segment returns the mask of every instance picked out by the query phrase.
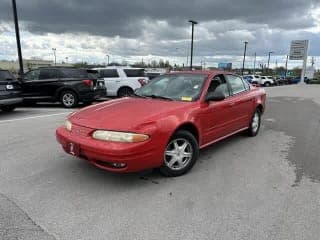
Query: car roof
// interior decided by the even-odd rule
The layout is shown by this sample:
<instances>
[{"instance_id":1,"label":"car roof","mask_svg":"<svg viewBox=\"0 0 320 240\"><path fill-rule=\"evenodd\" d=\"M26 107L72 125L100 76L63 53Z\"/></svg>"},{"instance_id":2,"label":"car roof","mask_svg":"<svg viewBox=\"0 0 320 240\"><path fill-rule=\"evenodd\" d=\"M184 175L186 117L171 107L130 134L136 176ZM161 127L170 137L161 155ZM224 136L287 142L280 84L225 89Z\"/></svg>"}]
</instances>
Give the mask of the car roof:
<instances>
[{"instance_id":1,"label":"car roof","mask_svg":"<svg viewBox=\"0 0 320 240\"><path fill-rule=\"evenodd\" d=\"M229 74L238 75L231 72L220 70L195 70L193 71L176 71L168 73L166 74L197 74L214 75L225 74Z\"/></svg>"},{"instance_id":2,"label":"car roof","mask_svg":"<svg viewBox=\"0 0 320 240\"><path fill-rule=\"evenodd\" d=\"M140 70L144 70L144 68L136 68L128 66L109 66L105 67L93 68L95 70L99 70L114 69L133 69Z\"/></svg>"}]
</instances>

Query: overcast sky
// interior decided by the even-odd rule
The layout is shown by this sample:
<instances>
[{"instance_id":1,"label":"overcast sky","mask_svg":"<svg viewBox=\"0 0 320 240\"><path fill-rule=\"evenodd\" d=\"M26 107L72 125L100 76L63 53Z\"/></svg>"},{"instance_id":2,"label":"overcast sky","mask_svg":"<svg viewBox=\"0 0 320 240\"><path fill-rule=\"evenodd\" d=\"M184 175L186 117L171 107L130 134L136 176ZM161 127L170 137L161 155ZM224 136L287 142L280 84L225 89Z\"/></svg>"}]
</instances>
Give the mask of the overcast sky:
<instances>
[{"instance_id":1,"label":"overcast sky","mask_svg":"<svg viewBox=\"0 0 320 240\"><path fill-rule=\"evenodd\" d=\"M267 55L270 50L274 52L271 62L272 66L277 61L280 66L284 64L291 40L302 39L310 40L309 56L320 56L320 7L319 0L182 0L45 0L16 0L20 22L23 53L24 58L38 57L49 60L53 60L52 48L56 48L58 61L63 61L67 56L69 62L82 61L93 63L99 63L106 62L106 54L110 55L110 60L120 62L124 60L130 62L139 61L143 58L145 62L162 59L179 64L186 63L190 47L191 28L188 20L193 19L199 22L195 29L195 65L205 60L209 66L216 66L218 62L231 62L236 66L240 66L242 60L244 41L248 41L248 57L247 66L252 67L254 52L258 55L257 64L267 62ZM11 0L0 0L0 60L6 59L10 60L17 59L12 11ZM302 65L299 61L291 61L290 66ZM320 57L317 61L317 66L320 66Z\"/></svg>"}]
</instances>

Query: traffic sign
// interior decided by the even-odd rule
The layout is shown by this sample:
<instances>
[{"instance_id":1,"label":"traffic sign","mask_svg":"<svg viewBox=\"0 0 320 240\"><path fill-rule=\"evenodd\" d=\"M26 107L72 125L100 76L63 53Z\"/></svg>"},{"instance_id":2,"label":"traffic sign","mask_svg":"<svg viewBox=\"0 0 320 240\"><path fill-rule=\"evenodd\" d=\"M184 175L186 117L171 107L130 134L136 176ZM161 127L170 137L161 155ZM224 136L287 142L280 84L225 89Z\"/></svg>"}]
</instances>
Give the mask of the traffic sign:
<instances>
[{"instance_id":1,"label":"traffic sign","mask_svg":"<svg viewBox=\"0 0 320 240\"><path fill-rule=\"evenodd\" d=\"M291 42L290 55L290 60L303 60L306 58L308 49L308 40L295 40Z\"/></svg>"}]
</instances>

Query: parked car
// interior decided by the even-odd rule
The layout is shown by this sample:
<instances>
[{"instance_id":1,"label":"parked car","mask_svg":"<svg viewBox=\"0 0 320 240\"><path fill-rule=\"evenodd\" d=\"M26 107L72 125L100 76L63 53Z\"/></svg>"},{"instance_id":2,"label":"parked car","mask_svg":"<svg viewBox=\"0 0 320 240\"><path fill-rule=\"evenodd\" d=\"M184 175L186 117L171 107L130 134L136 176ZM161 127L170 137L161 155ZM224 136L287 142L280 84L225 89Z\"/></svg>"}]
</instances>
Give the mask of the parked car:
<instances>
[{"instance_id":1,"label":"parked car","mask_svg":"<svg viewBox=\"0 0 320 240\"><path fill-rule=\"evenodd\" d=\"M275 82L272 77L268 76L261 76L260 83L262 86L269 87L276 84L275 83Z\"/></svg>"},{"instance_id":2,"label":"parked car","mask_svg":"<svg viewBox=\"0 0 320 240\"><path fill-rule=\"evenodd\" d=\"M184 174L192 168L198 158L199 150L239 132L246 131L249 136L256 136L260 130L261 116L264 112L266 95L263 88L251 86L239 76L221 71L194 71L192 72L180 72L166 74L156 78L146 85L139 89L130 97L112 100L107 102L85 108L68 116L64 125L58 128L56 132L56 138L66 152L72 155L85 159L92 164L100 168L118 173L139 171L152 168L160 168L160 172L166 176L178 176Z\"/></svg>"},{"instance_id":3,"label":"parked car","mask_svg":"<svg viewBox=\"0 0 320 240\"><path fill-rule=\"evenodd\" d=\"M19 83L13 74L6 70L0 70L0 109L5 112L10 112L14 110L18 104L22 102L24 100L21 96L21 89Z\"/></svg>"},{"instance_id":4,"label":"parked car","mask_svg":"<svg viewBox=\"0 0 320 240\"><path fill-rule=\"evenodd\" d=\"M145 85L148 81L148 77L145 76L145 72L143 68L136 68L116 66L112 66L104 68L93 68L99 72L101 78L104 79L107 90L107 96L115 96L122 97L129 96L135 92L133 91Z\"/></svg>"},{"instance_id":5,"label":"parked car","mask_svg":"<svg viewBox=\"0 0 320 240\"><path fill-rule=\"evenodd\" d=\"M47 67L28 71L21 80L21 83L23 94L25 101L40 102L53 102L60 101L64 107L69 108L76 107L80 101L88 105L95 100L105 96L106 89L103 80L99 80L97 71L83 69L59 67Z\"/></svg>"},{"instance_id":6,"label":"parked car","mask_svg":"<svg viewBox=\"0 0 320 240\"><path fill-rule=\"evenodd\" d=\"M301 77L296 77L294 78L293 78L289 80L289 84L297 84L301 82ZM307 83L309 82L309 79L306 77L304 77L304 82Z\"/></svg>"},{"instance_id":7,"label":"parked car","mask_svg":"<svg viewBox=\"0 0 320 240\"><path fill-rule=\"evenodd\" d=\"M261 78L259 75L245 75L242 77L250 83L255 84L260 84Z\"/></svg>"},{"instance_id":8,"label":"parked car","mask_svg":"<svg viewBox=\"0 0 320 240\"><path fill-rule=\"evenodd\" d=\"M288 80L287 82L286 78L282 77L277 77L275 80L277 85L283 85L288 84Z\"/></svg>"}]
</instances>

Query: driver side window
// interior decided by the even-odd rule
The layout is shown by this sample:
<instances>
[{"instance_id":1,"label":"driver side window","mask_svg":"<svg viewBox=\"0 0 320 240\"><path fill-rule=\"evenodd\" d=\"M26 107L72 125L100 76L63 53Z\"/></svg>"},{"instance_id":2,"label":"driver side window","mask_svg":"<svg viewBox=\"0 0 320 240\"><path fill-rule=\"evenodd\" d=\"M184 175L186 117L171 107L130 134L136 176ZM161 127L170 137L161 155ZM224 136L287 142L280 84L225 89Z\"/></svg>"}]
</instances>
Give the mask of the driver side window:
<instances>
[{"instance_id":1,"label":"driver side window","mask_svg":"<svg viewBox=\"0 0 320 240\"><path fill-rule=\"evenodd\" d=\"M230 94L227 83L223 75L218 75L214 77L211 82L208 89L207 94L217 92L219 91L223 93L225 97L229 97L230 95Z\"/></svg>"},{"instance_id":2,"label":"driver side window","mask_svg":"<svg viewBox=\"0 0 320 240\"><path fill-rule=\"evenodd\" d=\"M30 71L30 72L26 74L26 79L28 80L32 80L30 81L35 80L39 80L40 71L38 70L34 70Z\"/></svg>"}]
</instances>

